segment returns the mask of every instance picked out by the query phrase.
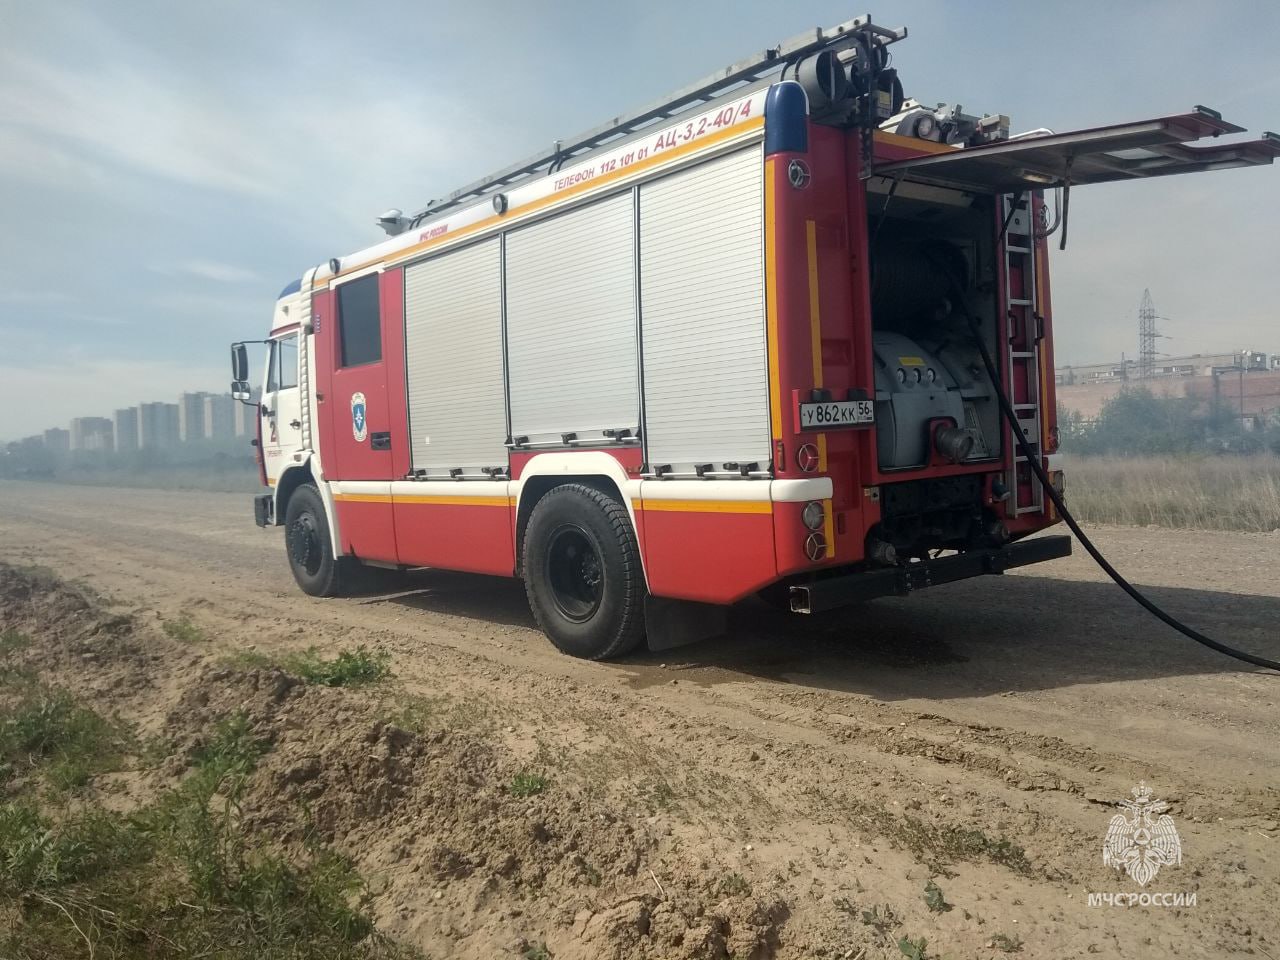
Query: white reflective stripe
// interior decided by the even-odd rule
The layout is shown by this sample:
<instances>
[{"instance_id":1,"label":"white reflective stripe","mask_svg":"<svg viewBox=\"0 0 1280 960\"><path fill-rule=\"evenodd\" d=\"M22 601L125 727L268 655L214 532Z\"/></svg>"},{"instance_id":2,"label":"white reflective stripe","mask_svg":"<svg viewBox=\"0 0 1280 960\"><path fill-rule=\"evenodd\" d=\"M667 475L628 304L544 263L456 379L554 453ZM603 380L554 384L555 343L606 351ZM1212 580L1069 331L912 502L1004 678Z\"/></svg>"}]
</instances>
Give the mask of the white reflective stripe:
<instances>
[{"instance_id":1,"label":"white reflective stripe","mask_svg":"<svg viewBox=\"0 0 1280 960\"><path fill-rule=\"evenodd\" d=\"M1064 470L1064 460L1063 455L1059 453L1046 455L1047 470Z\"/></svg>"},{"instance_id":2,"label":"white reflective stripe","mask_svg":"<svg viewBox=\"0 0 1280 960\"><path fill-rule=\"evenodd\" d=\"M770 502L770 483L741 480L706 481L689 480L647 480L641 484L641 495L645 501L695 501Z\"/></svg>"},{"instance_id":3,"label":"white reflective stripe","mask_svg":"<svg viewBox=\"0 0 1280 960\"><path fill-rule=\"evenodd\" d=\"M506 500L511 494L508 481L496 481L476 480L463 482L453 481L394 481L390 483L390 494L398 500L427 500L437 498L444 500L471 499L483 499Z\"/></svg>"},{"instance_id":4,"label":"white reflective stripe","mask_svg":"<svg viewBox=\"0 0 1280 960\"><path fill-rule=\"evenodd\" d=\"M828 477L792 479L778 479L770 482L770 497L776 502L798 502L828 499L833 496L833 481Z\"/></svg>"},{"instance_id":5,"label":"white reflective stripe","mask_svg":"<svg viewBox=\"0 0 1280 960\"><path fill-rule=\"evenodd\" d=\"M334 496L351 495L390 495L391 481L341 481L335 480L330 483L331 492Z\"/></svg>"}]
</instances>

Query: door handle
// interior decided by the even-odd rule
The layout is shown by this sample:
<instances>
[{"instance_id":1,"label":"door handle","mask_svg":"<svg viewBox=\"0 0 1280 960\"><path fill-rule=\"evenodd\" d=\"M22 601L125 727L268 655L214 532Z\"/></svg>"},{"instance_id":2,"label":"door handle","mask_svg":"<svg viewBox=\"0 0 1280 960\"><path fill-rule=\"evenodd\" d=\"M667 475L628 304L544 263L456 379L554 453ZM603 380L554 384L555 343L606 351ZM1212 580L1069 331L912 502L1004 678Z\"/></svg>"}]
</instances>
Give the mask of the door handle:
<instances>
[{"instance_id":1,"label":"door handle","mask_svg":"<svg viewBox=\"0 0 1280 960\"><path fill-rule=\"evenodd\" d=\"M391 450L391 432L372 432L370 435L370 447L374 450Z\"/></svg>"},{"instance_id":2,"label":"door handle","mask_svg":"<svg viewBox=\"0 0 1280 960\"><path fill-rule=\"evenodd\" d=\"M300 429L301 423L299 419L294 419L289 422L290 426L295 429Z\"/></svg>"}]
</instances>

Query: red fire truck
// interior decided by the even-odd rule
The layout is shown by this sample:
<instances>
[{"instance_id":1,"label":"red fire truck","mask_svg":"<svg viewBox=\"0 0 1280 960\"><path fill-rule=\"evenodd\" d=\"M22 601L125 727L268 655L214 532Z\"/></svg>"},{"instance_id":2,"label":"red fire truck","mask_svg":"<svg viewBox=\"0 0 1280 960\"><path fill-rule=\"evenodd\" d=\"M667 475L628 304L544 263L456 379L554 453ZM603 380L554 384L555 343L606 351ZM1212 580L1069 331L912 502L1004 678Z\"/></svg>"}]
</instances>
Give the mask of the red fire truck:
<instances>
[{"instance_id":1,"label":"red fire truck","mask_svg":"<svg viewBox=\"0 0 1280 960\"><path fill-rule=\"evenodd\" d=\"M1066 134L1010 134L1008 119L908 100L886 49L907 34L860 19L796 38L665 99L456 191L409 216L393 209L381 218L385 241L309 269L276 300L261 401L259 451L266 493L254 501L257 523L284 527L288 560L302 590L319 596L338 594L359 565L441 568L523 578L535 619L560 650L579 657L613 658L645 640L655 649L718 631L726 605L760 592L803 614L1067 555L1067 536L1030 536L1056 523L1054 508L1027 463L1034 456L1058 485L1047 236L1066 233L1071 188L1085 184L1268 163L1280 152L1280 138L1190 147L1190 141L1242 131L1209 109ZM234 393L249 398L245 345L233 345Z\"/></svg>"}]
</instances>

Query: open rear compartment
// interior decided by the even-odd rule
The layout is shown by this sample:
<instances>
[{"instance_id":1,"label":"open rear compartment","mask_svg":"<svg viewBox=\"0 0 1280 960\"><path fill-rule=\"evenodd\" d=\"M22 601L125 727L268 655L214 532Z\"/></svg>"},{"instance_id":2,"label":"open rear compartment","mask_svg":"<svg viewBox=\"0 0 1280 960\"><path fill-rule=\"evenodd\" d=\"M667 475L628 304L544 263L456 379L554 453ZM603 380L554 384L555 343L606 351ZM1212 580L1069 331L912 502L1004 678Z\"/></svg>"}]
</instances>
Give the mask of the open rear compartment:
<instances>
[{"instance_id":1,"label":"open rear compartment","mask_svg":"<svg viewBox=\"0 0 1280 960\"><path fill-rule=\"evenodd\" d=\"M866 557L884 563L925 557L935 551L1000 545L1009 538L1002 519L988 504L1004 497L1004 448L1006 440L995 390L985 371L974 328L997 363L1008 351L1000 335L1002 265L996 197L924 185L871 179L867 192L872 350L876 430L874 477L880 490L880 520L867 534Z\"/></svg>"}]
</instances>

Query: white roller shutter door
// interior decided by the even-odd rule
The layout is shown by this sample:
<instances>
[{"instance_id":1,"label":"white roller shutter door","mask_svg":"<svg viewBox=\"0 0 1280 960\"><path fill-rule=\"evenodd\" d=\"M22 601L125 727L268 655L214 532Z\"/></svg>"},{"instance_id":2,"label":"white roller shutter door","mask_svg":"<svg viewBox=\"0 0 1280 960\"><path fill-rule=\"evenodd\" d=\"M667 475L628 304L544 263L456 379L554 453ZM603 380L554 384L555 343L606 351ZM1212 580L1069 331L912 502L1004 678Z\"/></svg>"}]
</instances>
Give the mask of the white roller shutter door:
<instances>
[{"instance_id":1,"label":"white roller shutter door","mask_svg":"<svg viewBox=\"0 0 1280 960\"><path fill-rule=\"evenodd\" d=\"M527 437L530 443L558 441L563 433L577 433L581 438L596 437L605 429L635 429L639 424L639 410L635 300L634 194L627 192L516 230L507 235L506 259L509 384L512 435Z\"/></svg>"},{"instance_id":2,"label":"white roller shutter door","mask_svg":"<svg viewBox=\"0 0 1280 960\"><path fill-rule=\"evenodd\" d=\"M707 162L640 187L640 276L647 461L652 465L671 465L677 473L701 463L757 462L764 470L770 459L765 308L764 304L763 161L759 146Z\"/></svg>"},{"instance_id":3,"label":"white roller shutter door","mask_svg":"<svg viewBox=\"0 0 1280 960\"><path fill-rule=\"evenodd\" d=\"M503 371L500 241L496 238L405 268L406 359L412 466L430 476L448 476L450 471L461 469L466 476L479 476L483 467L506 467L508 456Z\"/></svg>"}]
</instances>

